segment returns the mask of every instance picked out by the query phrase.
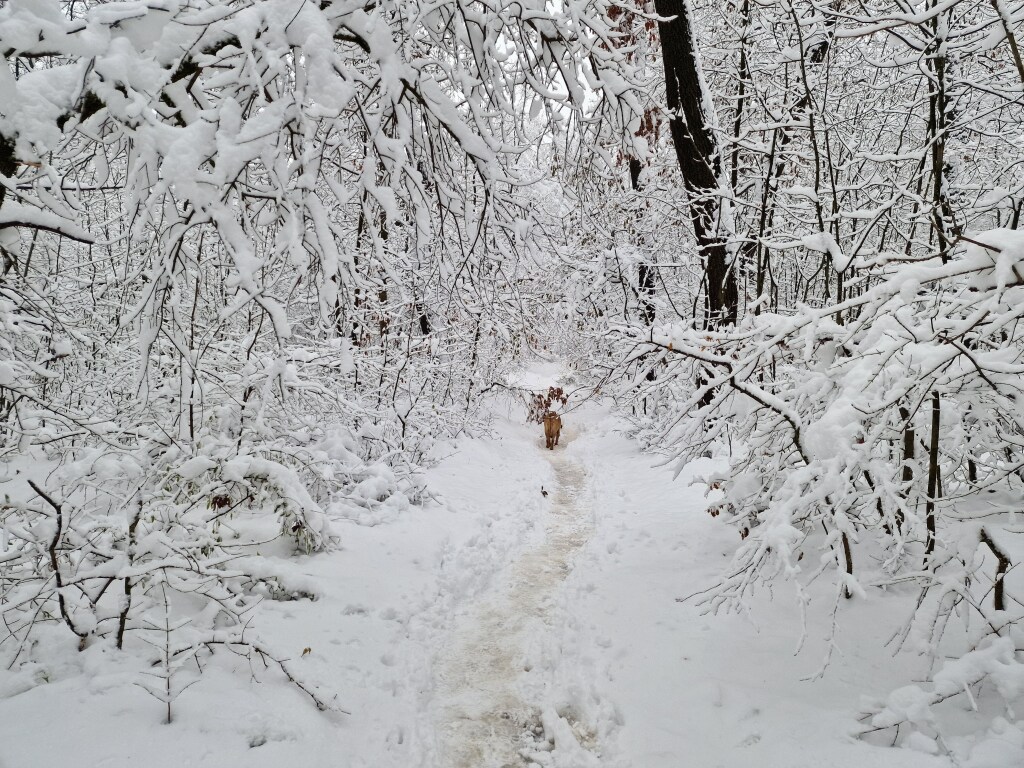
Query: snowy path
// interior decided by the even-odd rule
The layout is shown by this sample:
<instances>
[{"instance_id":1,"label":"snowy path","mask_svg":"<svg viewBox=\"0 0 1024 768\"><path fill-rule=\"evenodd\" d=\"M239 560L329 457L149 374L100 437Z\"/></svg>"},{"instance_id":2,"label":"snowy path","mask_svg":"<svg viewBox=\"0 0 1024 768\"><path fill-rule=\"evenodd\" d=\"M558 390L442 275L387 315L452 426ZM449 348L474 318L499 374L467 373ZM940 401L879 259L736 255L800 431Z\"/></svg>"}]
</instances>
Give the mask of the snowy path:
<instances>
[{"instance_id":1,"label":"snowy path","mask_svg":"<svg viewBox=\"0 0 1024 768\"><path fill-rule=\"evenodd\" d=\"M202 679L177 700L174 725L161 726L161 709L136 683L147 670L111 664L103 646L81 655L69 645L64 663L27 669L38 681L25 693L6 696L0 674L0 768L45 768L72 764L100 768L280 768L626 768L952 768L943 758L907 749L882 749L852 738L861 696L881 694L921 676L924 660L908 652L893 660L884 640L905 613L906 601L876 596L842 603L840 650L823 676L816 676L828 642L827 585L819 583L803 652L795 654L802 630L799 611L785 583L759 593L747 612L712 616L675 599L715 582L736 548L736 530L705 512L705 485L688 483L716 466L710 459L694 462L678 476L620 432L621 422L597 407L574 412L560 447L544 451L539 428L523 424L520 413L496 422L494 438L467 439L428 475L439 501L361 521L338 521L341 547L323 555L267 559L318 594L317 600L265 601L257 620L261 635L353 714L338 718L318 711L273 670L253 669L244 658L219 653L206 665ZM1010 768L1005 761L969 764L969 768ZM38 739L60 722L61 739Z\"/></svg>"},{"instance_id":2,"label":"snowy path","mask_svg":"<svg viewBox=\"0 0 1024 768\"><path fill-rule=\"evenodd\" d=\"M555 472L556 486L547 490L552 501L542 543L511 564L508 577L494 592L483 595L456 630L454 642L438 667L438 695L443 704L441 732L446 768L506 768L527 765L520 753L530 748L534 736L542 735L541 714L538 704L524 700L519 679L528 669L524 644L530 632L551 630L553 597L570 572L574 555L585 545L591 532L591 513L580 499L587 480L582 466L563 452L570 439L563 439L563 445L547 455Z\"/></svg>"}]
</instances>

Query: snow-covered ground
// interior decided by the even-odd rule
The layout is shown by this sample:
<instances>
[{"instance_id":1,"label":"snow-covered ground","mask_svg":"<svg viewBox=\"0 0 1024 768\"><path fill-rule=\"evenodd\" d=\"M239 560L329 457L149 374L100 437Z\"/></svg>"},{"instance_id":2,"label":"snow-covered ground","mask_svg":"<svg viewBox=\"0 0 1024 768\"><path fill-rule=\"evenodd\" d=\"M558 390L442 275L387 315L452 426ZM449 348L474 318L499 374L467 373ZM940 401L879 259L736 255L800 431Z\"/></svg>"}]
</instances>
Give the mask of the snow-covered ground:
<instances>
[{"instance_id":1,"label":"snow-covered ground","mask_svg":"<svg viewBox=\"0 0 1024 768\"><path fill-rule=\"evenodd\" d=\"M321 713L272 668L252 668L226 654L174 703L174 723L163 725L163 707L136 684L144 670L114 664L103 647L65 654L67 663L0 676L0 763L1 768L49 768L53 766L219 768L301 765L305 768L501 768L534 764L546 768L776 767L945 766L946 761L920 753L871 746L852 738L862 692L885 693L921 672L908 658L892 659L883 648L899 600L857 599L845 606L839 652L819 677L828 622L812 622L804 649L795 655L802 624L791 597L778 590L745 615L704 616L696 606L676 600L709 585L729 558L736 532L704 512L704 486L688 482L709 466L690 465L678 479L619 432L612 417L594 405L568 413L561 446L547 453L539 427L523 425L520 411L497 419L494 438L460 441L455 452L429 472L436 501L386 521L336 522L341 549L291 562L318 599L265 603L257 620L257 631L351 714Z\"/></svg>"},{"instance_id":2,"label":"snow-covered ground","mask_svg":"<svg viewBox=\"0 0 1024 768\"><path fill-rule=\"evenodd\" d=\"M846 606L839 651L820 677L828 620L808 621L809 635L800 654L795 654L802 633L799 612L790 595L776 589L744 615L703 615L697 605L676 601L712 584L734 552L737 532L705 513L704 485L690 482L713 467L710 460L689 464L673 483L671 472L612 429L614 421L593 416L587 430L568 450L587 469L595 519L593 535L569 580L562 599L565 610L561 643L565 678L593 680L591 699L612 706L619 724L608 748L617 765L667 768L682 765L746 768L937 766L945 761L909 751L877 748L851 737L863 692L887 693L902 675L909 680L917 670L903 658L897 664L882 647L894 623L883 612L906 609L889 601L852 601Z\"/></svg>"}]
</instances>

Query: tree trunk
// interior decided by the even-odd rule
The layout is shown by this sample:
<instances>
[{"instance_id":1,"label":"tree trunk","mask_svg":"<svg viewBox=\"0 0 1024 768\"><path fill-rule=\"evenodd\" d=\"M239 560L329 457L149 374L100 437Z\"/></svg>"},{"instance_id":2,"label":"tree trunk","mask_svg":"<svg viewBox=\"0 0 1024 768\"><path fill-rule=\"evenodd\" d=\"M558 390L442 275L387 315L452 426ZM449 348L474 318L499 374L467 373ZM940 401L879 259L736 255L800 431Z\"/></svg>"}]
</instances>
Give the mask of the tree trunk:
<instances>
[{"instance_id":1,"label":"tree trunk","mask_svg":"<svg viewBox=\"0 0 1024 768\"><path fill-rule=\"evenodd\" d=\"M942 263L948 263L950 246L950 230L955 230L955 220L946 190L947 182L947 161L945 155L945 145L948 128L948 98L946 80L945 25L940 22L939 14L934 16L931 25L933 39L926 52L929 70L932 76L929 83L929 110L928 135L931 141L932 209L932 222ZM933 10L936 6L937 0L930 5Z\"/></svg>"},{"instance_id":2,"label":"tree trunk","mask_svg":"<svg viewBox=\"0 0 1024 768\"><path fill-rule=\"evenodd\" d=\"M638 289L640 305L640 319L644 326L651 326L654 322L656 315L655 305L653 299L655 288L655 270L653 266L645 261L641 261L638 266ZM641 191L640 177L642 166L639 159L630 157L629 162L631 188L638 199ZM633 244L639 251L642 246L642 235L637 227ZM639 210L635 215L640 216Z\"/></svg>"},{"instance_id":3,"label":"tree trunk","mask_svg":"<svg viewBox=\"0 0 1024 768\"><path fill-rule=\"evenodd\" d=\"M699 63L697 45L690 8L686 0L656 0L655 7L659 16L675 18L659 22L666 81L666 97L673 140L688 199L694 233L706 271L706 304L708 326L713 327L736 323L738 308L738 293L736 277L729 258L721 225L722 202L721 189L722 160L718 143L712 130L711 99L705 89Z\"/></svg>"},{"instance_id":4,"label":"tree trunk","mask_svg":"<svg viewBox=\"0 0 1024 768\"><path fill-rule=\"evenodd\" d=\"M982 528L980 532L980 538L982 542L988 546L997 559L997 566L996 577L994 583L994 608L997 612L1005 610L1004 584L1004 578L1007 571L1010 567L1010 561L1008 556L997 545L985 528Z\"/></svg>"},{"instance_id":5,"label":"tree trunk","mask_svg":"<svg viewBox=\"0 0 1024 768\"><path fill-rule=\"evenodd\" d=\"M941 422L940 397L937 391L932 392L932 408L931 431L929 453L929 466L926 508L926 542L924 560L926 567L935 548L936 530L935 509L936 501L940 494L939 487L939 431Z\"/></svg>"}]
</instances>

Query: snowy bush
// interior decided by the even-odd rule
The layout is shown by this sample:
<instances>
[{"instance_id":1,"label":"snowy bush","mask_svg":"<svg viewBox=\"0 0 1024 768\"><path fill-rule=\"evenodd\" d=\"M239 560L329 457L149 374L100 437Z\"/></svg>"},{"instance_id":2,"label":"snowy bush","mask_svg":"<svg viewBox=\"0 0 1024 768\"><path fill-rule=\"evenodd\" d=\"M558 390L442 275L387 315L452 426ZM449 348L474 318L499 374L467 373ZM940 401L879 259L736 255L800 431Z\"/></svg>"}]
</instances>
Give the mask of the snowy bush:
<instances>
[{"instance_id":1,"label":"snowy bush","mask_svg":"<svg viewBox=\"0 0 1024 768\"><path fill-rule=\"evenodd\" d=\"M930 655L937 670L929 686L896 691L869 719L869 729L900 728L899 737L918 746L942 740L941 723L931 708L950 697L961 696L983 713L982 726L998 716L1013 721L1024 703L1024 609L1015 589L1020 583L1015 571L1024 555L1017 521L1021 512L1024 420L1019 383L1024 340L1018 327L1024 299L1024 234L995 229L971 236L952 258L893 265L845 302L825 308L804 307L789 315L763 313L745 318L735 329L697 330L682 324L655 328L648 346L668 367L648 389L665 403L665 387L696 388L677 409L693 413L647 439L687 459L728 443L734 448L726 471L707 480L722 492L710 512L737 529L739 545L732 565L719 584L699 597L709 611L736 609L760 582L780 578L791 580L802 603L811 599L810 584L826 573L834 580L833 645L841 634L842 601L872 590L918 585L917 611L895 635L899 644Z\"/></svg>"},{"instance_id":2,"label":"snowy bush","mask_svg":"<svg viewBox=\"0 0 1024 768\"><path fill-rule=\"evenodd\" d=\"M169 707L174 670L220 646L273 659L286 675L325 705L250 628L259 600L316 597L267 552L313 554L332 547L331 518L374 524L390 519L427 495L420 474L436 438L473 429L482 419L477 393L501 377L514 355L512 327L521 322L519 280L533 222L508 170L537 134L522 121L523 105L601 99L595 111L622 125L635 117L634 81L621 55L602 46L605 2L479 10L453 2L431 7L403 0L362 7L283 0L65 3L35 0L0 6L0 46L8 63L0 69L0 327L0 438L8 473L2 510L0 605L5 625L0 650L6 665L31 665L48 652L36 639L61 627L82 649L107 644L151 658L165 676L142 684ZM513 53L543 56L552 70L521 79L506 62Z\"/></svg>"}]
</instances>

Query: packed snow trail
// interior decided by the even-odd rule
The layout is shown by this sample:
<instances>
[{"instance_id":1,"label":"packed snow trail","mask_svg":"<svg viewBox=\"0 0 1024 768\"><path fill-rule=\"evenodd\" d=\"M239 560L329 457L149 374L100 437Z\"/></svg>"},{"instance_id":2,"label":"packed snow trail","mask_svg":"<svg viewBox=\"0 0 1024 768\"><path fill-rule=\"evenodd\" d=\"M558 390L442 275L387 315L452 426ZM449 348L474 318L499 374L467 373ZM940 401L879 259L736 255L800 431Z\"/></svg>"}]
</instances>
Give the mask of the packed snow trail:
<instances>
[{"instance_id":1,"label":"packed snow trail","mask_svg":"<svg viewBox=\"0 0 1024 768\"><path fill-rule=\"evenodd\" d=\"M438 665L438 693L443 705L441 732L444 768L513 768L529 764L521 755L544 733L538 706L523 699L519 678L528 671L523 644L529 632L552 628L552 598L570 572L573 556L585 545L591 532L590 513L580 501L587 480L583 468L563 452L572 435L565 433L561 445L548 454L555 473L556 486L547 490L552 501L542 544L520 556L511 566L507 580L496 590L482 597L478 606L459 624L450 650Z\"/></svg>"}]
</instances>

